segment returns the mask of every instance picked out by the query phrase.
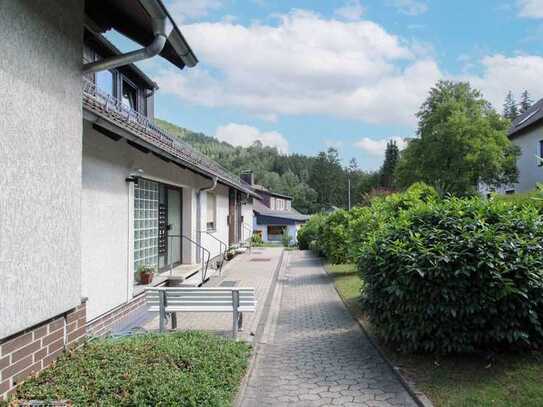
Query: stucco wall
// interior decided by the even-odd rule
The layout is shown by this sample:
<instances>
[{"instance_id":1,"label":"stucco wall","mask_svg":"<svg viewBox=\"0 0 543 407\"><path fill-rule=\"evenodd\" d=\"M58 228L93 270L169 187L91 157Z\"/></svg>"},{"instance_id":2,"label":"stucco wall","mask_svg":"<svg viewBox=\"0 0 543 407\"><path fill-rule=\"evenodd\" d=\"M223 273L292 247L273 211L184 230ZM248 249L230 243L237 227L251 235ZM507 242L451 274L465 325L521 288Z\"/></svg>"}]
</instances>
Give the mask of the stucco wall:
<instances>
[{"instance_id":1,"label":"stucco wall","mask_svg":"<svg viewBox=\"0 0 543 407\"><path fill-rule=\"evenodd\" d=\"M242 227L242 234L243 240L247 240L252 236L253 232L254 224L253 226L254 220L253 221L254 216L253 207L252 201L249 201L242 206L242 210L243 222L246 227Z\"/></svg>"},{"instance_id":2,"label":"stucco wall","mask_svg":"<svg viewBox=\"0 0 543 407\"><path fill-rule=\"evenodd\" d=\"M132 218L133 204L133 184L126 182L126 177L135 170L142 169L144 177L183 188L183 233L196 241L197 222L205 230L207 220L206 212L207 194L202 192L202 215L200 219L196 219L196 191L211 184L210 180L161 160L152 154L146 154L129 146L123 139L116 142L95 131L90 123L85 121L84 126L83 153L82 233L82 247L83 293L88 297L87 314L90 320L131 299L133 294L133 222ZM219 183L214 191L217 198L217 229L213 235L225 242L228 242L228 188ZM212 258L220 254L219 243L209 236L203 233L202 244L211 251ZM183 247L183 263L197 263L195 247L187 243Z\"/></svg>"},{"instance_id":3,"label":"stucco wall","mask_svg":"<svg viewBox=\"0 0 543 407\"><path fill-rule=\"evenodd\" d=\"M526 134L513 139L512 142L521 148L521 155L517 162L517 167L519 171L519 182L514 186L515 192L524 192L533 190L538 182L543 182L543 167L538 166L540 162L536 157L539 153L539 141L543 139L543 127L539 127Z\"/></svg>"},{"instance_id":4,"label":"stucco wall","mask_svg":"<svg viewBox=\"0 0 543 407\"><path fill-rule=\"evenodd\" d=\"M80 212L81 168L81 73L83 10L83 0L64 2L53 0L5 0L0 2L0 37L2 41L2 56L0 60L0 230L0 272L2 276L0 287L0 339L73 308L81 303Z\"/></svg>"},{"instance_id":5,"label":"stucco wall","mask_svg":"<svg viewBox=\"0 0 543 407\"><path fill-rule=\"evenodd\" d=\"M228 225L227 221L228 211L228 187L218 184L216 188L210 193L214 193L216 197L216 231L210 232L212 235L226 244L228 244ZM217 256L220 254L221 244L206 233L203 233L202 238L202 243L211 253L212 258ZM206 230L207 218L207 193L202 193L202 230ZM222 250L224 250L224 246L222 246Z\"/></svg>"}]
</instances>

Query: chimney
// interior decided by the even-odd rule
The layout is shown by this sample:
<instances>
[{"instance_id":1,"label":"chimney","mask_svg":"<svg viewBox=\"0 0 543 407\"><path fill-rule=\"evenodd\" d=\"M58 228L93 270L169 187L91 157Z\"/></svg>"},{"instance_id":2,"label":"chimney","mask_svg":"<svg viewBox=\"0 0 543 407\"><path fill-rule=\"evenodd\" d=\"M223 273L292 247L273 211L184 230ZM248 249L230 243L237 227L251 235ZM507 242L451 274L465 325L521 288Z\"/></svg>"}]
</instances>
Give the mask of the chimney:
<instances>
[{"instance_id":1,"label":"chimney","mask_svg":"<svg viewBox=\"0 0 543 407\"><path fill-rule=\"evenodd\" d=\"M250 185L254 185L254 174L252 170L246 170L242 171L240 176L241 180Z\"/></svg>"}]
</instances>

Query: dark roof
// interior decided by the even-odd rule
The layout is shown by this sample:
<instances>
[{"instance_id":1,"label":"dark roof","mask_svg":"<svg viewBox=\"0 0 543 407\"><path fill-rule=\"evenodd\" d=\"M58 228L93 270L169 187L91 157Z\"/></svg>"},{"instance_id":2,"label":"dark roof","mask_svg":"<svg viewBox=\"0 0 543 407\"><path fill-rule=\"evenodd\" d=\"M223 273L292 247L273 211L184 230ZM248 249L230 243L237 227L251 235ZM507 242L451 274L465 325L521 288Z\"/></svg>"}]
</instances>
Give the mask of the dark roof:
<instances>
[{"instance_id":1,"label":"dark roof","mask_svg":"<svg viewBox=\"0 0 543 407\"><path fill-rule=\"evenodd\" d=\"M258 200L254 200L253 205L253 209L255 213L262 216L292 220L300 222L304 222L308 220L310 216L302 214L293 208L290 210L273 210L264 205L263 203Z\"/></svg>"},{"instance_id":2,"label":"dark roof","mask_svg":"<svg viewBox=\"0 0 543 407\"><path fill-rule=\"evenodd\" d=\"M270 190L263 186L258 184L253 184L252 187L255 191L262 192L274 196L287 199L292 199L292 197L287 195L282 194L270 191Z\"/></svg>"},{"instance_id":3,"label":"dark roof","mask_svg":"<svg viewBox=\"0 0 543 407\"><path fill-rule=\"evenodd\" d=\"M86 28L84 33L85 41L88 44L103 57L108 57L122 54L121 51L113 44L102 35L98 34L87 28ZM137 77L137 81L142 82L150 89L158 90L158 84L151 79L133 63L116 68L133 80Z\"/></svg>"},{"instance_id":4,"label":"dark roof","mask_svg":"<svg viewBox=\"0 0 543 407\"><path fill-rule=\"evenodd\" d=\"M540 122L543 118L543 98L530 107L528 111L522 114L513 121L511 127L509 131L509 137L512 138L516 137L524 133L524 131L536 124Z\"/></svg>"},{"instance_id":5,"label":"dark roof","mask_svg":"<svg viewBox=\"0 0 543 407\"><path fill-rule=\"evenodd\" d=\"M116 139L124 137L132 144L143 151L151 151L166 160L207 177L216 177L220 183L232 187L249 195L259 198L258 194L253 191L250 185L245 183L238 177L229 172L217 163L193 148L187 143L167 133L156 125L152 120L125 106L121 102L110 95L97 89L93 82L84 79L83 94L83 107L85 111L90 112L94 127L109 137Z\"/></svg>"},{"instance_id":6,"label":"dark roof","mask_svg":"<svg viewBox=\"0 0 543 407\"><path fill-rule=\"evenodd\" d=\"M155 36L151 17L142 4L142 0L94 0L85 2L85 13L102 33L109 30L114 29L142 46L147 46L152 42ZM197 64L197 59L178 27L161 0L146 0L146 3L156 9L163 15L167 16L173 28L163 49L159 54L164 58L182 70L186 66L191 67Z\"/></svg>"}]
</instances>

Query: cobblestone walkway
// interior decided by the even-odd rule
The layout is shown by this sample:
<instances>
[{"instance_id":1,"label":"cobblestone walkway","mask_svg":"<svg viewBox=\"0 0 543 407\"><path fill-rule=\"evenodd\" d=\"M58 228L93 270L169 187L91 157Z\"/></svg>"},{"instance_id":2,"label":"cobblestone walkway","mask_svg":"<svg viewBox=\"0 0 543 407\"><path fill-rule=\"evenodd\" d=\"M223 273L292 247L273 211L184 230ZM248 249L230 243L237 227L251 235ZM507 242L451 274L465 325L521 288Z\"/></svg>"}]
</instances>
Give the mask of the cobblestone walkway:
<instances>
[{"instance_id":1,"label":"cobblestone walkway","mask_svg":"<svg viewBox=\"0 0 543 407\"><path fill-rule=\"evenodd\" d=\"M266 328L260 341L255 365L240 403L242 407L321 406L415 406L415 403L348 313L334 288L333 283L323 269L318 259L305 252L288 252L288 267L280 272L277 290L283 293L273 300L280 303L275 311L271 309Z\"/></svg>"}]
</instances>

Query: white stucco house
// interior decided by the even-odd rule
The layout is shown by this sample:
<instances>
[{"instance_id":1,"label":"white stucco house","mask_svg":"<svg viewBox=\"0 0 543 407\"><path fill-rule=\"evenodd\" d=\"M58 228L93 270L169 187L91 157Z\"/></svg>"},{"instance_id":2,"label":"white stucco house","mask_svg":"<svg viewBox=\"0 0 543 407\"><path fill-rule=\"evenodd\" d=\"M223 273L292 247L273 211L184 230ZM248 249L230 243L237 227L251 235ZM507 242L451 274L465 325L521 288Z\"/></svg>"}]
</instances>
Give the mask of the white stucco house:
<instances>
[{"instance_id":1,"label":"white stucco house","mask_svg":"<svg viewBox=\"0 0 543 407\"><path fill-rule=\"evenodd\" d=\"M520 148L521 154L517 161L518 175L518 182L514 184L503 186L499 188L491 189L485 186L480 186L480 192L485 195L491 192L510 194L526 192L534 190L538 183L543 183L543 162L537 157L543 157L543 98L536 103L526 112L521 115L514 120L510 129L508 135L512 143Z\"/></svg>"},{"instance_id":2,"label":"white stucco house","mask_svg":"<svg viewBox=\"0 0 543 407\"><path fill-rule=\"evenodd\" d=\"M251 171L247 171L241 174L241 178L246 184L250 185L253 191L259 195L253 199L253 233L259 235L265 243L278 243L282 241L282 236L286 232L291 239L292 244L297 243L297 232L301 227L310 217L299 212L292 206L292 197L286 195L273 192L263 186L254 183L254 176Z\"/></svg>"},{"instance_id":3,"label":"white stucco house","mask_svg":"<svg viewBox=\"0 0 543 407\"><path fill-rule=\"evenodd\" d=\"M154 56L163 58L179 70L193 67L199 62L161 0L82 0L62 1L7 0L1 3L0 36L3 40L3 55L0 59L0 103L4 103L0 127L0 268L3 278L0 288L0 398L14 389L20 381L46 367L66 349L89 335L102 335L144 305L144 288L137 269L143 265L153 266L157 273L151 285L164 284L172 276L196 286L209 276L227 246L234 245L250 237L253 223L253 198L258 196L249 185L188 145L163 131L154 124L154 96L159 87L132 62ZM145 48L123 55L102 35L108 30L114 30Z\"/></svg>"}]
</instances>

